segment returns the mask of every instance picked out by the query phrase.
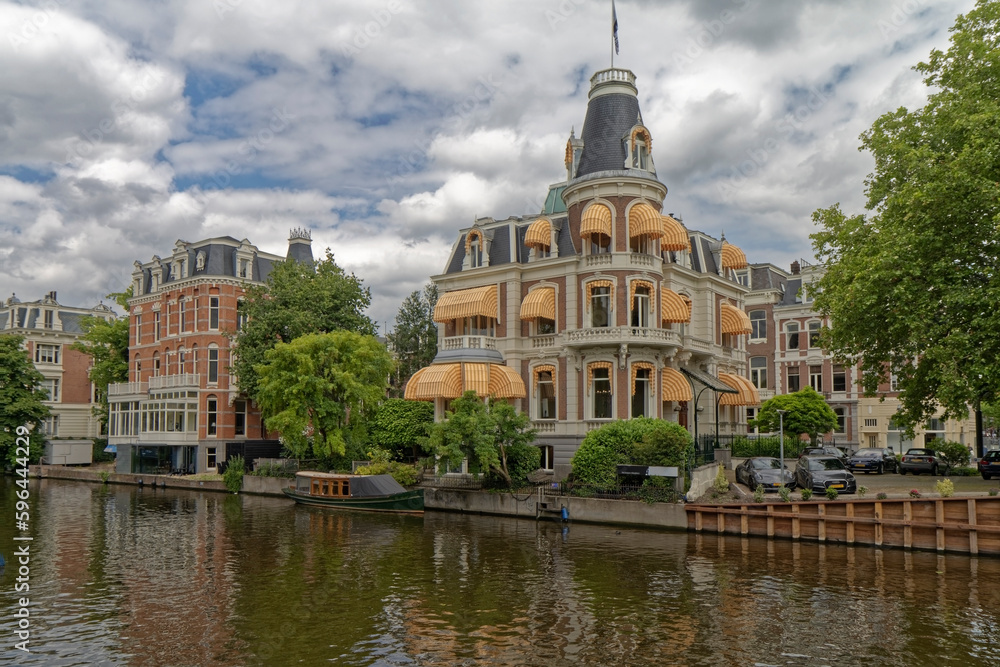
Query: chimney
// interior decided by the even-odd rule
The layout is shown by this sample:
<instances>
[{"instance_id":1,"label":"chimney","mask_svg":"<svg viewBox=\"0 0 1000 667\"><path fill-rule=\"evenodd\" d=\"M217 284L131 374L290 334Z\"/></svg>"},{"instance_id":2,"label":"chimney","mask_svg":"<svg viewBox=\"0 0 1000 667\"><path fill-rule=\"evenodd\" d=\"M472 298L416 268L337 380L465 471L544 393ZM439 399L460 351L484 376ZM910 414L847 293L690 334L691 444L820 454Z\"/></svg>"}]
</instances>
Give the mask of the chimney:
<instances>
[{"instance_id":1,"label":"chimney","mask_svg":"<svg viewBox=\"0 0 1000 667\"><path fill-rule=\"evenodd\" d=\"M800 263L797 261L793 261L791 264L791 274L796 275L800 274Z\"/></svg>"}]
</instances>

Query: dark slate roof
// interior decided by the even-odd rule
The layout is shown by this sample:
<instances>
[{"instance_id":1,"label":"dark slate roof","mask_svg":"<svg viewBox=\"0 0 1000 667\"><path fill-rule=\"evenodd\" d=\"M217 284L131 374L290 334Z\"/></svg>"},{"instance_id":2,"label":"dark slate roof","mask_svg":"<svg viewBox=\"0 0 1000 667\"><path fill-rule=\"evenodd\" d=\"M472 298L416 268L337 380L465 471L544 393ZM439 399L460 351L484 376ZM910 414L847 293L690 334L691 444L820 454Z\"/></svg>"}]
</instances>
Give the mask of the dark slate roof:
<instances>
[{"instance_id":1,"label":"dark slate roof","mask_svg":"<svg viewBox=\"0 0 1000 667\"><path fill-rule=\"evenodd\" d=\"M312 263L313 259L311 244L302 242L290 242L288 248L286 259L296 260L297 262Z\"/></svg>"},{"instance_id":2,"label":"dark slate roof","mask_svg":"<svg viewBox=\"0 0 1000 667\"><path fill-rule=\"evenodd\" d=\"M465 244L466 234L463 234L460 239L457 247L449 265L447 268L445 273L456 273L461 272L465 256Z\"/></svg>"},{"instance_id":3,"label":"dark slate roof","mask_svg":"<svg viewBox=\"0 0 1000 667\"><path fill-rule=\"evenodd\" d=\"M565 257L579 254L573 243L572 234L571 236L568 220L564 220L560 229L558 230L556 243L557 243L559 257Z\"/></svg>"},{"instance_id":4,"label":"dark slate roof","mask_svg":"<svg viewBox=\"0 0 1000 667\"><path fill-rule=\"evenodd\" d=\"M62 325L63 332L78 333L83 333L80 323L85 316L83 314L60 311L59 315Z\"/></svg>"},{"instance_id":5,"label":"dark slate roof","mask_svg":"<svg viewBox=\"0 0 1000 667\"><path fill-rule=\"evenodd\" d=\"M623 138L629 130L637 123L639 116L639 105L636 96L623 93L608 93L590 99L581 137L585 141L576 176L578 178L595 172L613 170L623 170L626 154Z\"/></svg>"},{"instance_id":6,"label":"dark slate roof","mask_svg":"<svg viewBox=\"0 0 1000 667\"><path fill-rule=\"evenodd\" d=\"M527 263L529 256L529 250L525 244L526 233L531 224L520 226L515 226L516 241L515 246L517 256L514 260L518 263Z\"/></svg>"},{"instance_id":7,"label":"dark slate roof","mask_svg":"<svg viewBox=\"0 0 1000 667\"><path fill-rule=\"evenodd\" d=\"M253 268L253 279L262 282L266 281L270 273L274 266L274 262L268 258L260 257L259 255L255 257L255 264ZM297 260L312 262L312 256L310 251L308 260Z\"/></svg>"},{"instance_id":8,"label":"dark slate roof","mask_svg":"<svg viewBox=\"0 0 1000 667\"><path fill-rule=\"evenodd\" d=\"M489 265L494 266L503 264L507 264L511 262L510 251L510 225L502 225L493 228L487 231L493 233L492 241L490 245L489 256Z\"/></svg>"},{"instance_id":9,"label":"dark slate roof","mask_svg":"<svg viewBox=\"0 0 1000 667\"><path fill-rule=\"evenodd\" d=\"M780 305L785 306L795 305L801 303L799 300L799 292L802 286L802 281L801 277L796 277L794 278L789 278L785 284L785 291Z\"/></svg>"}]
</instances>

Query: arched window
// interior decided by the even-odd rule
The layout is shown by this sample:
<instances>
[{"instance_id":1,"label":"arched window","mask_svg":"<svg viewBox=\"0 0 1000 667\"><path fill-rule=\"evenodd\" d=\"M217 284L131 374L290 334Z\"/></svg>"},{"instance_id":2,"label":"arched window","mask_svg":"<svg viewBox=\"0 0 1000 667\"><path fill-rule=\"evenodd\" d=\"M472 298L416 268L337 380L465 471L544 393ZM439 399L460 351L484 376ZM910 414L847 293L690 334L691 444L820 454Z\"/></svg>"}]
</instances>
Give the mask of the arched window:
<instances>
[{"instance_id":1,"label":"arched window","mask_svg":"<svg viewBox=\"0 0 1000 667\"><path fill-rule=\"evenodd\" d=\"M555 374L555 367L550 365L537 367L534 373L535 377L536 419L543 420L553 420L557 418L556 409Z\"/></svg>"},{"instance_id":2,"label":"arched window","mask_svg":"<svg viewBox=\"0 0 1000 667\"><path fill-rule=\"evenodd\" d=\"M799 349L799 324L796 322L790 322L786 324L786 330L787 338L786 349L790 350Z\"/></svg>"},{"instance_id":3,"label":"arched window","mask_svg":"<svg viewBox=\"0 0 1000 667\"><path fill-rule=\"evenodd\" d=\"M590 396L590 419L614 419L614 411L613 378L612 379L613 366L611 362L594 362L588 366L588 388Z\"/></svg>"},{"instance_id":4,"label":"arched window","mask_svg":"<svg viewBox=\"0 0 1000 667\"><path fill-rule=\"evenodd\" d=\"M153 357L153 376L157 378L160 374L160 356L158 352L154 352Z\"/></svg>"}]
</instances>

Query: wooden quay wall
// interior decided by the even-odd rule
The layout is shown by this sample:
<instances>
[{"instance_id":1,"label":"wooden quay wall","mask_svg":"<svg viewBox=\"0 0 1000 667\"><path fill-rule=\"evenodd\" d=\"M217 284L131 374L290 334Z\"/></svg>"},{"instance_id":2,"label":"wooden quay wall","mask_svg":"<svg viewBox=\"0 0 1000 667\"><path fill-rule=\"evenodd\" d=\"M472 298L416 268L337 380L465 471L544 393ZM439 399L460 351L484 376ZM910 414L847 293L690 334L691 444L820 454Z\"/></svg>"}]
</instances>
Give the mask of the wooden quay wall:
<instances>
[{"instance_id":1,"label":"wooden quay wall","mask_svg":"<svg viewBox=\"0 0 1000 667\"><path fill-rule=\"evenodd\" d=\"M884 547L957 552L975 555L1000 555L1000 497L950 497L952 498L817 501L746 503L738 504L686 504L688 527L690 531Z\"/></svg>"}]
</instances>

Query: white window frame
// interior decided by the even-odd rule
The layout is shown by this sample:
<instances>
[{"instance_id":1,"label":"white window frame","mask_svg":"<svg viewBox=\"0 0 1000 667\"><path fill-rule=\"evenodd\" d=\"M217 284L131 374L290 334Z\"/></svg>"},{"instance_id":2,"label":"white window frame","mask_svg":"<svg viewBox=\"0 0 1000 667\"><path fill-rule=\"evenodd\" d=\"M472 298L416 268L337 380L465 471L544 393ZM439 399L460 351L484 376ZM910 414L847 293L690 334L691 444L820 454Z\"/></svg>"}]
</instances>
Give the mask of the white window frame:
<instances>
[{"instance_id":1,"label":"white window frame","mask_svg":"<svg viewBox=\"0 0 1000 667\"><path fill-rule=\"evenodd\" d=\"M750 358L749 362L750 374L750 381L757 389L767 389L767 382L768 360L766 356L755 356ZM760 365L755 365L755 360L761 360Z\"/></svg>"},{"instance_id":2,"label":"white window frame","mask_svg":"<svg viewBox=\"0 0 1000 667\"><path fill-rule=\"evenodd\" d=\"M748 314L750 319L752 332L751 332L750 340L761 341L766 341L767 337L767 311L760 309L750 310ZM759 317L754 316L759 313Z\"/></svg>"},{"instance_id":3,"label":"white window frame","mask_svg":"<svg viewBox=\"0 0 1000 667\"><path fill-rule=\"evenodd\" d=\"M615 412L614 369L594 368L591 373L591 378L589 390L590 396L587 402L590 419L594 420L609 421L614 420ZM599 381L608 383L610 396L609 400L610 404L610 415L606 416L598 417L596 408L598 395L597 388ZM597 372L607 372L607 378L597 378Z\"/></svg>"}]
</instances>

